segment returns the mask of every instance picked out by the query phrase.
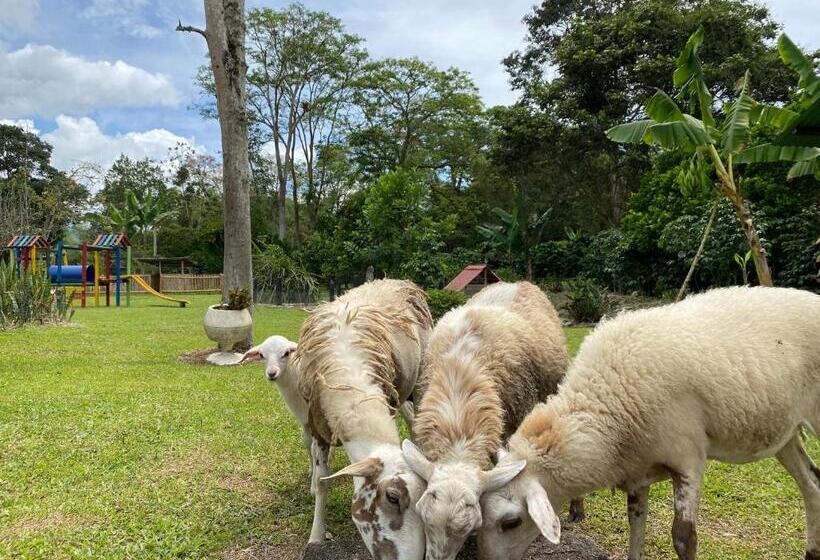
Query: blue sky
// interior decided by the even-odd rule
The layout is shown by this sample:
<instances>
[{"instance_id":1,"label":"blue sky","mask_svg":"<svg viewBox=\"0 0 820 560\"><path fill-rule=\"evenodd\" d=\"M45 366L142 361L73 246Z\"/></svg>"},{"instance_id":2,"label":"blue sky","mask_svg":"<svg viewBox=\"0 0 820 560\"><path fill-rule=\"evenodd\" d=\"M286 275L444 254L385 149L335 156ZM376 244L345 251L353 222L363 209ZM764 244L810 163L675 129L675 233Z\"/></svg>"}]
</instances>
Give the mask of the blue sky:
<instances>
[{"instance_id":1,"label":"blue sky","mask_svg":"<svg viewBox=\"0 0 820 560\"><path fill-rule=\"evenodd\" d=\"M174 32L177 19L191 25L203 25L203 0L0 0L0 120L25 123L45 136L55 147L54 156L57 165L65 169L85 160L107 165L122 151L134 156L165 157L168 148L183 140L215 155L220 147L217 124L202 120L192 106L198 95L192 79L198 66L205 62L206 48L201 36ZM304 0L307 7L326 10L341 18L350 31L363 37L372 56L417 56L443 67L455 66L471 72L487 105L512 102L516 97L510 90L499 60L520 45L525 31L520 19L529 11L534 0L415 0L411 2L364 0ZM804 47L820 49L820 15L820 0L770 0L766 2L789 35ZM287 3L270 0L248 0L249 7L263 6L282 7Z\"/></svg>"}]
</instances>

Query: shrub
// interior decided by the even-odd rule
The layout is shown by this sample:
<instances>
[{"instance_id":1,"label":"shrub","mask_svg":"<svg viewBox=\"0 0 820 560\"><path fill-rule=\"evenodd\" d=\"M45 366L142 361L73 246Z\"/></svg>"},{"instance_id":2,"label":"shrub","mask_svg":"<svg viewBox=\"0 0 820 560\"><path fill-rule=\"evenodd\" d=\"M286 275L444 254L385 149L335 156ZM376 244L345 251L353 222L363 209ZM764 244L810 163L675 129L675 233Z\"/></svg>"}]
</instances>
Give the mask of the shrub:
<instances>
[{"instance_id":1,"label":"shrub","mask_svg":"<svg viewBox=\"0 0 820 560\"><path fill-rule=\"evenodd\" d=\"M519 281L523 279L523 277L516 269L502 267L493 269L493 271L499 278L505 282L515 282Z\"/></svg>"},{"instance_id":2,"label":"shrub","mask_svg":"<svg viewBox=\"0 0 820 560\"><path fill-rule=\"evenodd\" d=\"M5 262L0 261L0 329L10 328L33 322L60 321L70 317L69 303L64 289L57 290L53 295L48 277L45 272L33 274L29 272L18 275L13 260Z\"/></svg>"},{"instance_id":3,"label":"shrub","mask_svg":"<svg viewBox=\"0 0 820 560\"><path fill-rule=\"evenodd\" d=\"M450 290L428 289L427 296L429 306L433 319L437 320L451 309L464 304L468 298L463 292Z\"/></svg>"},{"instance_id":4,"label":"shrub","mask_svg":"<svg viewBox=\"0 0 820 560\"><path fill-rule=\"evenodd\" d=\"M599 286L595 281L585 278L581 278L566 282L565 286L567 291L568 299L566 307L574 321L578 323L597 322L608 312L610 305L610 299L607 290Z\"/></svg>"},{"instance_id":5,"label":"shrub","mask_svg":"<svg viewBox=\"0 0 820 560\"><path fill-rule=\"evenodd\" d=\"M255 287L259 300L266 291L273 294L275 300L282 303L286 293L298 295L303 300L314 298L318 290L318 283L312 274L298 261L286 253L283 247L274 243L270 245L255 248L253 258Z\"/></svg>"}]
</instances>

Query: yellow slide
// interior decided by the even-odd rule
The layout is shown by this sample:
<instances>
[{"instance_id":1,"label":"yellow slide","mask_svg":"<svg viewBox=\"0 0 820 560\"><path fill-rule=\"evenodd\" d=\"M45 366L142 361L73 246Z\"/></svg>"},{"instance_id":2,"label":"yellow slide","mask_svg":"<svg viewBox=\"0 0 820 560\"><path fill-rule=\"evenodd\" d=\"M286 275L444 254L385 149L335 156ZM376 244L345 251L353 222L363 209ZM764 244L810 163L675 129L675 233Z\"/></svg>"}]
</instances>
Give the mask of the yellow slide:
<instances>
[{"instance_id":1,"label":"yellow slide","mask_svg":"<svg viewBox=\"0 0 820 560\"><path fill-rule=\"evenodd\" d=\"M176 303L182 308L191 303L187 300L173 298L155 290L142 278L139 276L133 275L129 277L140 286L149 294L160 299Z\"/></svg>"}]
</instances>

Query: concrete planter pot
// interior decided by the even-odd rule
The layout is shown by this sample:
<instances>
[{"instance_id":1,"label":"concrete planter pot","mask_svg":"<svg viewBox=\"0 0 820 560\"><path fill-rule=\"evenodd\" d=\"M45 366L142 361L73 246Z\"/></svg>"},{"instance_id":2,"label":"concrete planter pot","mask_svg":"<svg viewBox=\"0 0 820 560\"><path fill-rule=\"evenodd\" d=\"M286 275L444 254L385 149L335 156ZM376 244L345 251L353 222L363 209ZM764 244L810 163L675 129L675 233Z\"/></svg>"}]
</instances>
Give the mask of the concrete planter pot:
<instances>
[{"instance_id":1,"label":"concrete planter pot","mask_svg":"<svg viewBox=\"0 0 820 560\"><path fill-rule=\"evenodd\" d=\"M248 309L234 310L223 309L220 303L209 307L205 315L203 325L208 338L218 343L220 352L230 352L236 343L245 340L252 330L252 317Z\"/></svg>"}]
</instances>

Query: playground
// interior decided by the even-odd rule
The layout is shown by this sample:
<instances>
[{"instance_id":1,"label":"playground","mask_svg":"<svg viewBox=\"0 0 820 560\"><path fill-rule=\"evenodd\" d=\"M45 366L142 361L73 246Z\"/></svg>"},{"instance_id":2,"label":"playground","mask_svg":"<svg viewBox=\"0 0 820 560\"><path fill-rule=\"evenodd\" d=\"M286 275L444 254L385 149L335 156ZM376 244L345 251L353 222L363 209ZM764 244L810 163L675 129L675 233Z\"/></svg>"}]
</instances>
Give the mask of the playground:
<instances>
[{"instance_id":1,"label":"playground","mask_svg":"<svg viewBox=\"0 0 820 560\"><path fill-rule=\"evenodd\" d=\"M298 557L309 531L313 506L308 486L307 461L298 428L259 365L230 368L184 365L177 357L193 348L212 347L201 327L202 315L216 295L192 295L186 309L150 297L132 295L131 306L114 310L92 305L79 309L68 326L30 326L0 334L0 447L4 453L0 468L0 558L227 558L291 560ZM740 467L712 464L708 473L701 535L704 558L790 558L802 556L803 518L800 498L792 481L770 461ZM587 501L588 518L578 530L593 537L602 548L623 550L627 536L622 494L601 491ZM671 558L669 485L660 485L652 492L647 554L651 558ZM301 310L259 307L255 312L256 340L273 331L295 338L305 314ZM349 521L350 485L338 483L330 494L329 530L343 542L354 542L355 530ZM573 352L588 330L566 329ZM336 469L344 465L343 453L336 453ZM810 453L820 453L816 440L810 444Z\"/></svg>"},{"instance_id":2,"label":"playground","mask_svg":"<svg viewBox=\"0 0 820 560\"><path fill-rule=\"evenodd\" d=\"M68 288L67 296L72 300L79 299L81 308L86 307L90 289L96 306L101 306L101 293L104 293L104 305L109 308L113 303L118 308L123 302L130 307L132 291L135 285L149 295L185 307L189 300L172 297L164 294L144 280L141 276L132 273L132 248L127 236L120 234L99 234L91 244L83 240L80 245L65 245L62 240L57 241L52 257L52 247L43 236L21 234L13 237L8 241L5 248L11 252L18 271L30 271L35 273L41 268L47 269L51 286L56 289ZM76 253L79 257L79 263L70 264L70 253Z\"/></svg>"}]
</instances>

